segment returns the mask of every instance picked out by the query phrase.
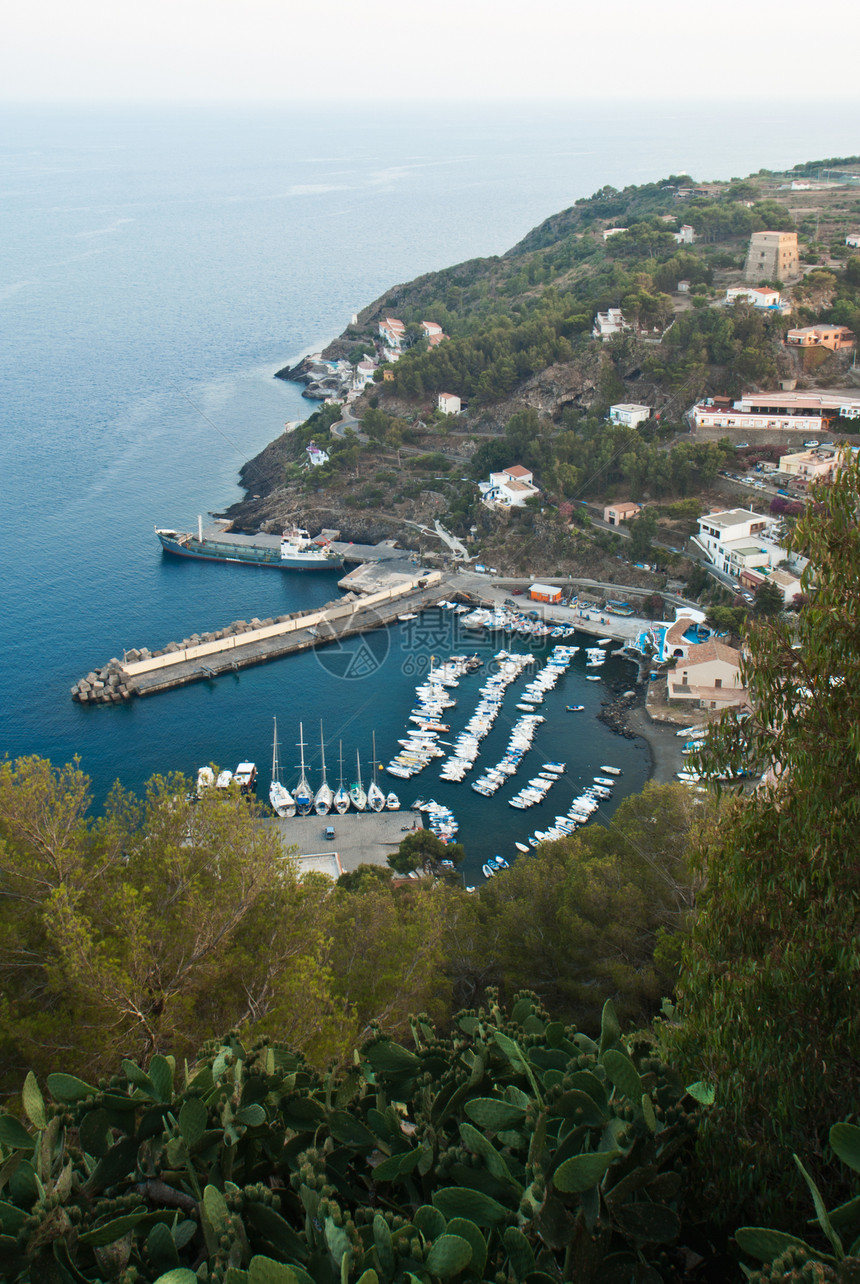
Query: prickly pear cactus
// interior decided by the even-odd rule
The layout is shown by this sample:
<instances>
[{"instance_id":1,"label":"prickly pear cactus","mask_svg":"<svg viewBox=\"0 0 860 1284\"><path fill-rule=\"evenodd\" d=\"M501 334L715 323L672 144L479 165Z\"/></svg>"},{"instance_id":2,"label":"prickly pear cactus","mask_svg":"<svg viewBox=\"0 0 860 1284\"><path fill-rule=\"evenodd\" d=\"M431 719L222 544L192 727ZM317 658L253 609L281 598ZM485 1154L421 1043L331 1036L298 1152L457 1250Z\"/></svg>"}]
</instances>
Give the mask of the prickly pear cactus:
<instances>
[{"instance_id":1,"label":"prickly pear cactus","mask_svg":"<svg viewBox=\"0 0 860 1284\"><path fill-rule=\"evenodd\" d=\"M320 1077L289 1049L263 1041L246 1050L236 1036L205 1048L199 1062L179 1075L171 1057L154 1056L146 1070L126 1060L120 1075L95 1087L65 1073L47 1077L47 1100L31 1074L21 1095L28 1126L12 1115L0 1116L0 1272L6 1281L142 1284L402 1284L453 1280L524 1283L677 1279L671 1251L683 1228L684 1163L691 1149L697 1106L674 1075L644 1047L627 1048L610 1005L606 1005L599 1043L551 1020L531 995L520 995L509 1016L497 1004L458 1016L451 1034L442 1038L424 1019L414 1020L412 1049L374 1032L349 1073Z\"/></svg>"}]
</instances>

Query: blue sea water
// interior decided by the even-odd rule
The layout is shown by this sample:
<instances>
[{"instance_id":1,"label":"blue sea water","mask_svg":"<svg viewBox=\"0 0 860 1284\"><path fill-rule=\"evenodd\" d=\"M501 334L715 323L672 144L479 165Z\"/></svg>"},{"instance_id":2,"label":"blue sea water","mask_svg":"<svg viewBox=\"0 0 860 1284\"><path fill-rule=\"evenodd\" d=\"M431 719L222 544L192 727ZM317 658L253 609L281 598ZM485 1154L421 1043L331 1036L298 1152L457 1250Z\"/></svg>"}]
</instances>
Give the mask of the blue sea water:
<instances>
[{"instance_id":1,"label":"blue sea water","mask_svg":"<svg viewBox=\"0 0 860 1284\"><path fill-rule=\"evenodd\" d=\"M137 790L153 772L254 758L265 768L271 751L271 718L278 715L288 781L299 719L312 743L323 719L332 769L341 737L348 765L359 748L366 764L374 727L381 757L392 754L415 684L415 638L394 632L385 663L360 682L342 679L311 654L121 707L84 709L69 700L71 683L128 647L159 644L239 618L262 617L322 602L332 595L332 579L180 561L161 555L153 525L188 526L199 512L218 511L238 497L237 470L289 421L309 413L298 388L273 379L274 371L337 334L351 315L393 283L471 256L501 253L542 219L607 183L641 182L686 169L702 180L854 149L848 123L803 119L777 103L757 107L708 105L679 112L672 105L564 106L321 109L317 108L0 108L0 385L2 389L2 666L0 670L0 750L12 756L37 752L62 763L79 754L99 805L116 778ZM649 769L644 745L619 740L592 719L603 690L573 670L558 691L536 752L569 760L573 785L607 760L625 768L624 789L640 788ZM455 806L472 862L509 845L541 817L479 799L465 786L442 786L432 770L400 791L407 802L421 790ZM508 732L501 721L485 748L492 761ZM563 703L586 703L588 714L564 716ZM470 701L466 682L456 716L465 723ZM543 813L564 810L561 786Z\"/></svg>"}]
</instances>

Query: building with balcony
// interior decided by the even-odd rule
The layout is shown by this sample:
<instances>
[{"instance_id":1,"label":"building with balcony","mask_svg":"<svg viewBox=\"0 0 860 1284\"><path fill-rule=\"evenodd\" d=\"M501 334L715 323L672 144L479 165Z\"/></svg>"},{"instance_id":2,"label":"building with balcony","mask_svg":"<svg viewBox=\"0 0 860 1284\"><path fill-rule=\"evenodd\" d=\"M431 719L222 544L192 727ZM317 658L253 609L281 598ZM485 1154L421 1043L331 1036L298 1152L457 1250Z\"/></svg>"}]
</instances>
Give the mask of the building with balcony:
<instances>
[{"instance_id":1,"label":"building with balcony","mask_svg":"<svg viewBox=\"0 0 860 1284\"><path fill-rule=\"evenodd\" d=\"M637 427L639 423L647 421L651 416L652 412L650 406L634 403L619 403L610 407L608 418L610 422L622 424L631 428Z\"/></svg>"},{"instance_id":2,"label":"building with balcony","mask_svg":"<svg viewBox=\"0 0 860 1284\"><path fill-rule=\"evenodd\" d=\"M837 417L852 419L860 418L860 398L841 391L831 392L818 390L814 392L767 392L745 394L738 400L732 402L727 398L709 398L691 408L688 416L695 427L740 429L746 432L758 429L799 430L808 434L826 431L831 420Z\"/></svg>"},{"instance_id":3,"label":"building with balcony","mask_svg":"<svg viewBox=\"0 0 860 1284\"><path fill-rule=\"evenodd\" d=\"M676 668L667 674L667 699L694 702L703 708L715 709L748 703L748 694L742 683L740 667L741 655L737 650L717 640L711 640L688 648L686 657L678 661Z\"/></svg>"},{"instance_id":4,"label":"building with balcony","mask_svg":"<svg viewBox=\"0 0 860 1284\"><path fill-rule=\"evenodd\" d=\"M741 570L751 567L775 565L785 557L785 552L768 539L774 528L773 520L769 516L745 509L715 511L698 519L699 530L691 539L717 569L737 578Z\"/></svg>"},{"instance_id":5,"label":"building with balcony","mask_svg":"<svg viewBox=\"0 0 860 1284\"><path fill-rule=\"evenodd\" d=\"M836 325L819 324L788 330L785 341L788 346L806 348L825 348L835 351L853 348L856 343L856 335L845 325Z\"/></svg>"},{"instance_id":6,"label":"building with balcony","mask_svg":"<svg viewBox=\"0 0 860 1284\"><path fill-rule=\"evenodd\" d=\"M490 474L489 481L478 483L485 506L502 508L523 507L528 499L540 494L540 489L534 483L532 473L521 465L514 465Z\"/></svg>"},{"instance_id":7,"label":"building with balcony","mask_svg":"<svg viewBox=\"0 0 860 1284\"><path fill-rule=\"evenodd\" d=\"M605 340L631 328L624 318L621 308L609 308L606 313L597 312L592 332L593 337Z\"/></svg>"}]
</instances>

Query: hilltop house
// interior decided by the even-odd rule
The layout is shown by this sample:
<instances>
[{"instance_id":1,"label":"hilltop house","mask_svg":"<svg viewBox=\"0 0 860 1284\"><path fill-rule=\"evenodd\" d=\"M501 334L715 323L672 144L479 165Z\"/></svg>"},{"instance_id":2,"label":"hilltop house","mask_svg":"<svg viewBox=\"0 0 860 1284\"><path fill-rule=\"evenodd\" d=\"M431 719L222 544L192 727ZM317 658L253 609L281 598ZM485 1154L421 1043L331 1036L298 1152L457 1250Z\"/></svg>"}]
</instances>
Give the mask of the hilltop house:
<instances>
[{"instance_id":1,"label":"hilltop house","mask_svg":"<svg viewBox=\"0 0 860 1284\"><path fill-rule=\"evenodd\" d=\"M604 243L613 236L619 234L626 232L628 229L625 227L614 227L603 230L602 236Z\"/></svg>"},{"instance_id":2,"label":"hilltop house","mask_svg":"<svg viewBox=\"0 0 860 1284\"><path fill-rule=\"evenodd\" d=\"M777 310L781 305L781 295L779 291L771 288L746 286L744 287L731 287L726 290L726 303L730 304L738 300L750 302L755 308Z\"/></svg>"},{"instance_id":3,"label":"hilltop house","mask_svg":"<svg viewBox=\"0 0 860 1284\"><path fill-rule=\"evenodd\" d=\"M807 348L812 347L821 347L836 351L856 346L856 336L847 326L839 325L819 324L793 329L787 332L785 341L788 346Z\"/></svg>"},{"instance_id":4,"label":"hilltop house","mask_svg":"<svg viewBox=\"0 0 860 1284\"><path fill-rule=\"evenodd\" d=\"M603 520L610 525L617 526L635 517L641 510L641 506L632 502L623 502L604 507Z\"/></svg>"},{"instance_id":5,"label":"hilltop house","mask_svg":"<svg viewBox=\"0 0 860 1284\"><path fill-rule=\"evenodd\" d=\"M687 414L695 427L738 428L746 432L755 429L797 429L807 433L825 431L830 420L838 416L848 419L860 418L860 399L839 391L831 393L821 390L810 392L779 393L769 391L745 394L738 400L731 402L724 398L708 398L693 407Z\"/></svg>"},{"instance_id":6,"label":"hilltop house","mask_svg":"<svg viewBox=\"0 0 860 1284\"><path fill-rule=\"evenodd\" d=\"M744 508L713 512L699 518L699 532L691 538L713 565L723 572L737 578L743 570L751 568L774 567L786 557L786 552L769 538L775 528L771 517Z\"/></svg>"},{"instance_id":7,"label":"hilltop house","mask_svg":"<svg viewBox=\"0 0 860 1284\"><path fill-rule=\"evenodd\" d=\"M651 416L652 412L650 406L634 403L619 403L610 407L608 418L610 422L619 423L631 428L637 427L639 423L647 421Z\"/></svg>"},{"instance_id":8,"label":"hilltop house","mask_svg":"<svg viewBox=\"0 0 860 1284\"><path fill-rule=\"evenodd\" d=\"M405 323L395 318L387 317L378 323L378 332L385 348L392 353L399 355L405 333Z\"/></svg>"},{"instance_id":9,"label":"hilltop house","mask_svg":"<svg viewBox=\"0 0 860 1284\"><path fill-rule=\"evenodd\" d=\"M778 471L796 482L807 485L815 481L830 481L849 453L843 449L827 451L815 448L786 455L780 457Z\"/></svg>"},{"instance_id":10,"label":"hilltop house","mask_svg":"<svg viewBox=\"0 0 860 1284\"><path fill-rule=\"evenodd\" d=\"M523 507L529 498L540 494L540 489L533 483L533 474L521 465L512 465L498 472L491 473L488 482L478 483L485 506L502 508Z\"/></svg>"},{"instance_id":11,"label":"hilltop house","mask_svg":"<svg viewBox=\"0 0 860 1284\"><path fill-rule=\"evenodd\" d=\"M315 442L311 441L306 449L310 466L318 468L329 461L329 455L325 450L317 446Z\"/></svg>"},{"instance_id":12,"label":"hilltop house","mask_svg":"<svg viewBox=\"0 0 860 1284\"><path fill-rule=\"evenodd\" d=\"M437 407L444 415L456 415L460 413L461 409L461 401L459 397L454 394L443 392L439 392L437 400Z\"/></svg>"},{"instance_id":13,"label":"hilltop house","mask_svg":"<svg viewBox=\"0 0 860 1284\"><path fill-rule=\"evenodd\" d=\"M377 363L373 360L367 357L356 364L353 380L353 387L358 390L362 390L373 382L375 372L377 368Z\"/></svg>"},{"instance_id":14,"label":"hilltop house","mask_svg":"<svg viewBox=\"0 0 860 1284\"><path fill-rule=\"evenodd\" d=\"M737 650L717 640L710 640L700 644L689 646L686 657L678 660L676 668L667 674L667 694L669 700L696 701L701 708L717 709L747 703L748 693L741 683L740 667L741 655Z\"/></svg>"},{"instance_id":15,"label":"hilltop house","mask_svg":"<svg viewBox=\"0 0 860 1284\"><path fill-rule=\"evenodd\" d=\"M694 228L688 224L683 224L679 231L672 234L674 239L678 244L691 245L695 242L695 235Z\"/></svg>"},{"instance_id":16,"label":"hilltop house","mask_svg":"<svg viewBox=\"0 0 860 1284\"><path fill-rule=\"evenodd\" d=\"M444 332L441 326L434 322L430 321L422 321L421 326L424 336L428 341L430 347L436 346L448 337Z\"/></svg>"},{"instance_id":17,"label":"hilltop house","mask_svg":"<svg viewBox=\"0 0 860 1284\"><path fill-rule=\"evenodd\" d=\"M754 591L762 584L766 582L775 585L782 594L784 606L791 605L802 590L800 575L796 572L779 568L764 568L760 570L747 570L741 573L738 581L745 587Z\"/></svg>"},{"instance_id":18,"label":"hilltop house","mask_svg":"<svg viewBox=\"0 0 860 1284\"><path fill-rule=\"evenodd\" d=\"M597 312L592 333L594 337L604 340L631 328L624 318L621 308L611 308L605 313Z\"/></svg>"}]
</instances>

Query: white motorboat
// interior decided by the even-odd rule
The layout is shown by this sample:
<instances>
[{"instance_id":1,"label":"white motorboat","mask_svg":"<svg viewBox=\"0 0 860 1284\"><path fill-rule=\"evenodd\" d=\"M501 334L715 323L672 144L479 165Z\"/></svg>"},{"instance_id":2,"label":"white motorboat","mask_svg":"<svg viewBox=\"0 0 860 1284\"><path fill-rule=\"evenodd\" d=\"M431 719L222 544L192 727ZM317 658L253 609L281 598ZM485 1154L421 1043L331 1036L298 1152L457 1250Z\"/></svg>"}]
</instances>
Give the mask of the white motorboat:
<instances>
[{"instance_id":1,"label":"white motorboat","mask_svg":"<svg viewBox=\"0 0 860 1284\"><path fill-rule=\"evenodd\" d=\"M373 749L372 762L373 777L367 791L367 805L373 812L379 812L385 808L386 800L385 795L376 782L376 771L375 730L372 734Z\"/></svg>"},{"instance_id":2,"label":"white motorboat","mask_svg":"<svg viewBox=\"0 0 860 1284\"><path fill-rule=\"evenodd\" d=\"M360 758L357 750L356 754L357 766L357 780L350 789L349 793L350 801L357 811L363 812L367 805L367 796L362 786L360 770Z\"/></svg>"},{"instance_id":3,"label":"white motorboat","mask_svg":"<svg viewBox=\"0 0 860 1284\"><path fill-rule=\"evenodd\" d=\"M257 768L255 763L249 761L239 762L233 774L233 781L239 785L241 794L249 794L255 790L257 778Z\"/></svg>"},{"instance_id":4,"label":"white motorboat","mask_svg":"<svg viewBox=\"0 0 860 1284\"><path fill-rule=\"evenodd\" d=\"M274 717L273 761L272 766L272 779L269 794L270 803L276 815L282 818L293 817L296 811L295 802L291 794L280 780L279 751L277 732L277 721Z\"/></svg>"},{"instance_id":5,"label":"white motorboat","mask_svg":"<svg viewBox=\"0 0 860 1284\"><path fill-rule=\"evenodd\" d=\"M333 802L333 793L327 781L324 751L324 742L322 722L320 724L321 750L321 761L322 783L314 798L314 812L319 816L327 815L331 810Z\"/></svg>"},{"instance_id":6,"label":"white motorboat","mask_svg":"<svg viewBox=\"0 0 860 1284\"><path fill-rule=\"evenodd\" d=\"M605 764L600 766L601 771L613 776L620 776L622 773L621 769Z\"/></svg>"},{"instance_id":7,"label":"white motorboat","mask_svg":"<svg viewBox=\"0 0 860 1284\"><path fill-rule=\"evenodd\" d=\"M197 784L196 788L198 797L209 788L215 785L215 774L210 766L204 766L199 769L197 775Z\"/></svg>"},{"instance_id":8,"label":"white motorboat","mask_svg":"<svg viewBox=\"0 0 860 1284\"><path fill-rule=\"evenodd\" d=\"M396 811L400 809L400 801L398 796L392 791L387 794L385 802L386 809L390 811Z\"/></svg>"},{"instance_id":9,"label":"white motorboat","mask_svg":"<svg viewBox=\"0 0 860 1284\"><path fill-rule=\"evenodd\" d=\"M333 802L334 810L339 814L344 814L349 810L350 802L349 794L343 783L343 773L342 740L339 743L339 786L334 795Z\"/></svg>"},{"instance_id":10,"label":"white motorboat","mask_svg":"<svg viewBox=\"0 0 860 1284\"><path fill-rule=\"evenodd\" d=\"M231 785L233 778L233 773L226 769L217 774L216 787L220 789L226 789Z\"/></svg>"},{"instance_id":11,"label":"white motorboat","mask_svg":"<svg viewBox=\"0 0 860 1284\"><path fill-rule=\"evenodd\" d=\"M298 816L309 815L313 807L313 794L306 777L304 757L303 727L300 722L300 777L294 793L296 812Z\"/></svg>"},{"instance_id":12,"label":"white motorboat","mask_svg":"<svg viewBox=\"0 0 860 1284\"><path fill-rule=\"evenodd\" d=\"M517 841L514 845L517 850L522 853L527 854L529 850L528 846L524 844Z\"/></svg>"}]
</instances>

